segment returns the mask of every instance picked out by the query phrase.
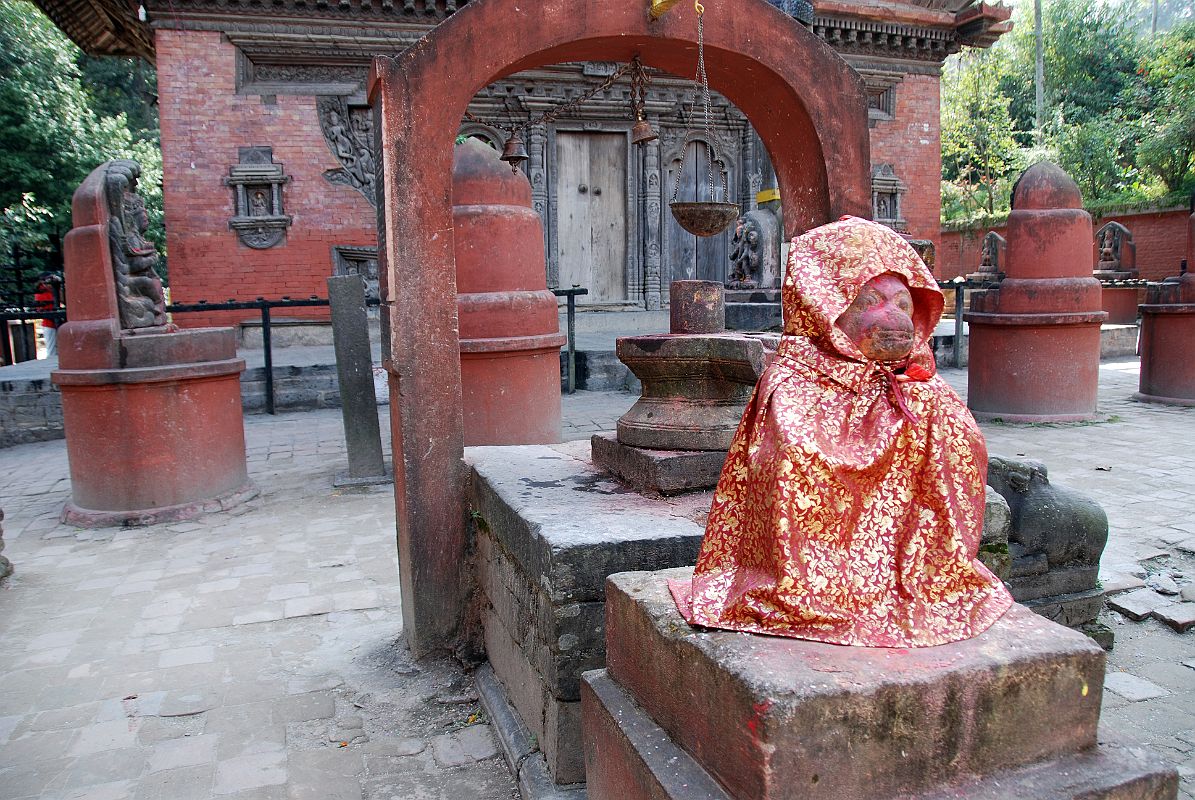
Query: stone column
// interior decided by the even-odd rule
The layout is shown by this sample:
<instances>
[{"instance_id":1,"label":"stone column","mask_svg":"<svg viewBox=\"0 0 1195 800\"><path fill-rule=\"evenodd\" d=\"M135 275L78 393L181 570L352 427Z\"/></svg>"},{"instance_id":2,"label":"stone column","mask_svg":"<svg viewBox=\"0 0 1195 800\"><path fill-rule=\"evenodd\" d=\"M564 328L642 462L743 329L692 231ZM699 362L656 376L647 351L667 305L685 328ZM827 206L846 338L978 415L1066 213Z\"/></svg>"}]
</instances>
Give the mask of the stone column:
<instances>
[{"instance_id":1,"label":"stone column","mask_svg":"<svg viewBox=\"0 0 1195 800\"><path fill-rule=\"evenodd\" d=\"M644 279L644 297L647 310L659 310L661 306L662 283L661 278L662 261L661 222L662 200L663 196L660 161L660 141L656 139L644 144L644 201L645 215L643 233L645 274ZM654 129L659 129L659 119L652 119L652 124Z\"/></svg>"},{"instance_id":2,"label":"stone column","mask_svg":"<svg viewBox=\"0 0 1195 800\"><path fill-rule=\"evenodd\" d=\"M1059 167L1044 161L1027 169L1016 183L1007 229L1007 275L999 287L974 294L966 319L970 324L970 348L968 404L977 418L1024 422L1080 421L1093 418L1096 412L1100 350L1100 328L1108 315L1101 309L1101 288L1091 269L1092 222L1074 182Z\"/></svg>"},{"instance_id":3,"label":"stone column","mask_svg":"<svg viewBox=\"0 0 1195 800\"><path fill-rule=\"evenodd\" d=\"M348 461L348 472L336 475L334 486L358 486L391 482L392 478L387 473L382 452L376 395L373 380L371 347L369 340L364 277L359 274L328 277L327 282L332 318L333 334L343 421Z\"/></svg>"}]
</instances>

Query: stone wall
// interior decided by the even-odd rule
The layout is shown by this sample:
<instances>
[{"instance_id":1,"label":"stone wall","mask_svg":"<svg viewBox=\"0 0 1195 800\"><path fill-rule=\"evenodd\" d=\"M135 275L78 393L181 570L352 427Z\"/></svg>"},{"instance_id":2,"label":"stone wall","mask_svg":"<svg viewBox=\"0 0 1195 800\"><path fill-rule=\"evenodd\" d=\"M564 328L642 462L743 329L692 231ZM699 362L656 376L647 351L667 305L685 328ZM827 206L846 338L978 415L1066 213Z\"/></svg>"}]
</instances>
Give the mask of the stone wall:
<instances>
[{"instance_id":1,"label":"stone wall","mask_svg":"<svg viewBox=\"0 0 1195 800\"><path fill-rule=\"evenodd\" d=\"M1168 208L1105 214L1093 217L1095 231L1111 220L1119 222L1129 229L1137 246L1137 266L1143 279L1157 281L1178 274L1181 259L1185 257L1186 228L1189 211L1185 208ZM982 240L990 229L1005 236L1007 227L1002 223L998 226L943 230L936 255L937 259L936 274L941 279L949 279L977 270L981 257ZM1096 256L1093 242L1093 269Z\"/></svg>"},{"instance_id":2,"label":"stone wall","mask_svg":"<svg viewBox=\"0 0 1195 800\"><path fill-rule=\"evenodd\" d=\"M164 167L164 193L172 300L179 303L263 297L326 295L326 278L333 273L332 250L334 246L376 247L375 211L353 187L329 183L323 173L341 166L328 147L317 123L315 96L237 94L237 50L220 32L157 30L156 41ZM238 159L238 147L272 147L273 162L281 164L290 181L282 187L284 213L294 217L283 244L259 251L242 244L228 222L234 214L233 190L223 182ZM232 325L258 316L252 311L179 314L176 321L183 326ZM289 309L287 315L328 319L327 308Z\"/></svg>"},{"instance_id":3,"label":"stone wall","mask_svg":"<svg viewBox=\"0 0 1195 800\"><path fill-rule=\"evenodd\" d=\"M23 380L0 381L0 447L9 447L19 444L63 438L63 417L59 390L46 379L21 379Z\"/></svg>"}]
</instances>

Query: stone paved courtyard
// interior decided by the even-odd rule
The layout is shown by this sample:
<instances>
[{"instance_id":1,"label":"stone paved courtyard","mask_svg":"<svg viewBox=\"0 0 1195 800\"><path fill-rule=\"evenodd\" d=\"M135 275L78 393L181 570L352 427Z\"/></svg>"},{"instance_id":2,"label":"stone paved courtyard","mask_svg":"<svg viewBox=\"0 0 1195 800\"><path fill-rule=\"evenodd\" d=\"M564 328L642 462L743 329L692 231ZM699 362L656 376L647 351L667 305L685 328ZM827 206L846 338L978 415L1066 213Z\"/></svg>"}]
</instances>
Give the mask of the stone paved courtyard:
<instances>
[{"instance_id":1,"label":"stone paved courtyard","mask_svg":"<svg viewBox=\"0 0 1195 800\"><path fill-rule=\"evenodd\" d=\"M0 450L0 506L5 510L5 542L17 573L0 584L0 800L27 798L221 798L353 800L496 799L518 797L467 675L449 659L412 663L401 642L393 509L390 491L334 492L330 481L345 459L339 411L246 418L251 473L262 495L238 510L177 524L122 531L82 532L59 525L56 518L69 491L64 443L55 441ZM1180 585L1195 583L1195 411L1132 403L1137 364L1107 361L1101 368L1101 422L1057 426L983 425L993 453L1045 461L1052 479L1092 494L1107 509L1113 529L1101 573L1106 585L1128 586L1150 573L1173 573ZM1155 620L1132 622L1106 611L1117 638L1104 699L1104 726L1153 746L1183 772L1182 798L1195 799L1195 631L1181 636ZM566 439L608 429L634 399L626 393L581 393L564 399ZM965 370L944 370L948 381L965 390Z\"/></svg>"}]
</instances>

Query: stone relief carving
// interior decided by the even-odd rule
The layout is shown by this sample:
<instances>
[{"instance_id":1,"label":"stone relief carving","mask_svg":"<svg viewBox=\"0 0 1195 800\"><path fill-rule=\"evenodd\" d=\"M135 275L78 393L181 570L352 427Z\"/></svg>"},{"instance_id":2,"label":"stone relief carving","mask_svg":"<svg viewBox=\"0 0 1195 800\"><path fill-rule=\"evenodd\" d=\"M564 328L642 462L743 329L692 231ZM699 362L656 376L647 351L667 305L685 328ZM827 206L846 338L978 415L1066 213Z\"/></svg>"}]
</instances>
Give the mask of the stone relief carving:
<instances>
[{"instance_id":1,"label":"stone relief carving","mask_svg":"<svg viewBox=\"0 0 1195 800\"><path fill-rule=\"evenodd\" d=\"M241 147L239 151L239 163L230 168L230 174L224 183L233 189L234 214L229 223L242 243L254 249L267 249L284 242L286 231L292 221L291 217L284 214L282 187L290 178L284 174L283 165L273 163L272 147Z\"/></svg>"},{"instance_id":2,"label":"stone relief carving","mask_svg":"<svg viewBox=\"0 0 1195 800\"><path fill-rule=\"evenodd\" d=\"M895 174L893 166L889 164L882 164L872 167L873 220L901 232L906 232L907 223L902 214L902 197L907 188Z\"/></svg>"},{"instance_id":3,"label":"stone relief carving","mask_svg":"<svg viewBox=\"0 0 1195 800\"><path fill-rule=\"evenodd\" d=\"M1097 245L1099 256L1095 269L1095 276L1110 279L1123 279L1136 278L1139 274L1135 264L1136 248L1131 231L1119 222L1111 221L1097 231Z\"/></svg>"},{"instance_id":4,"label":"stone relief carving","mask_svg":"<svg viewBox=\"0 0 1195 800\"><path fill-rule=\"evenodd\" d=\"M373 300L380 300L380 289L377 247L347 246L333 246L332 250L333 266L333 274L338 276L354 274L361 274L365 280L367 298Z\"/></svg>"},{"instance_id":5,"label":"stone relief carving","mask_svg":"<svg viewBox=\"0 0 1195 800\"><path fill-rule=\"evenodd\" d=\"M162 284L155 270L159 257L155 247L144 235L148 227L148 218L143 199L136 193L141 170L139 164L131 160L113 160L108 166L105 182L105 192L110 218L108 232L121 325L124 330L164 326L168 325Z\"/></svg>"},{"instance_id":6,"label":"stone relief carving","mask_svg":"<svg viewBox=\"0 0 1195 800\"><path fill-rule=\"evenodd\" d=\"M323 97L317 101L317 110L321 129L329 147L343 166L325 172L324 177L331 183L350 186L360 192L372 205L376 205L375 184L375 157L373 151L374 134L371 110L367 107L350 106L343 97Z\"/></svg>"}]
</instances>

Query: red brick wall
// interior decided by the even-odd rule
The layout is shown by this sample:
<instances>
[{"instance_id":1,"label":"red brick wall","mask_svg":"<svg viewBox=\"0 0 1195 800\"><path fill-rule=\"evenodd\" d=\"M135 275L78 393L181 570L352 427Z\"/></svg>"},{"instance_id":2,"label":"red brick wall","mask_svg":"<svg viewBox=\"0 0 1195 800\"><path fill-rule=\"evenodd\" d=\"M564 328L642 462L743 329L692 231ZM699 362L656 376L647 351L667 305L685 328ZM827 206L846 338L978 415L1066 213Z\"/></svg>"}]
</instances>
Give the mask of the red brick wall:
<instances>
[{"instance_id":1,"label":"red brick wall","mask_svg":"<svg viewBox=\"0 0 1195 800\"><path fill-rule=\"evenodd\" d=\"M938 240L940 231L940 186L941 166L939 77L927 75L907 75L895 88L895 112L893 121L880 121L871 131L871 160L874 165L886 163L893 165L895 173L907 186L902 205L902 212L913 238Z\"/></svg>"},{"instance_id":2,"label":"red brick wall","mask_svg":"<svg viewBox=\"0 0 1195 800\"><path fill-rule=\"evenodd\" d=\"M1108 222L1118 221L1132 232L1137 254L1137 266L1143 279L1157 281L1178 274L1181 260L1185 255L1188 213L1185 209L1112 214L1094 219L1094 230L1098 229ZM1005 225L992 228L943 232L937 255L937 273L940 278L947 279L975 271L980 263L983 236L991 229L1005 236ZM1093 268L1097 257L1093 244L1092 258Z\"/></svg>"},{"instance_id":3,"label":"red brick wall","mask_svg":"<svg viewBox=\"0 0 1195 800\"><path fill-rule=\"evenodd\" d=\"M325 142L318 126L315 97L278 95L273 105L256 95L235 94L235 48L218 32L158 30L156 44L164 175L164 199L172 301L177 302L248 300L256 298L327 296L325 279L332 273L331 248L335 245L376 246L373 208L356 190L327 182L322 172L340 166ZM238 159L238 146L272 146L274 161L282 164L291 181L283 187L284 212L294 218L284 243L268 250L254 250L242 244L227 224L234 211L232 190L222 182ZM244 319L257 319L256 311L175 315L179 325L234 325ZM286 315L327 318L327 308L289 310Z\"/></svg>"}]
</instances>

